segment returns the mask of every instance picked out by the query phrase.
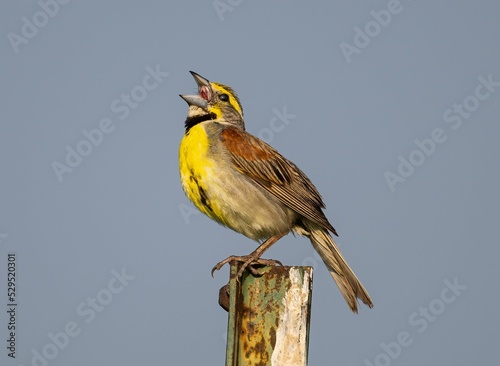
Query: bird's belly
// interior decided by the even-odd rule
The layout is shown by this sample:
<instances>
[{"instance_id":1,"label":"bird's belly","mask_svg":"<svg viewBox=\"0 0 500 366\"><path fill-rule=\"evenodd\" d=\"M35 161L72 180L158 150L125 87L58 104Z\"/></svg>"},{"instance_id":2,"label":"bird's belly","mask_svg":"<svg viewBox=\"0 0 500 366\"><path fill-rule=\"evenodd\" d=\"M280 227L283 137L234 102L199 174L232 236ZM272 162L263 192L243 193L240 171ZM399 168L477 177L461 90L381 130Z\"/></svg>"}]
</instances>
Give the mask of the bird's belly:
<instances>
[{"instance_id":1,"label":"bird's belly","mask_svg":"<svg viewBox=\"0 0 500 366\"><path fill-rule=\"evenodd\" d=\"M216 205L215 210L221 213L221 223L238 232L246 236L255 240L266 239L271 236L278 233L288 232L292 227L293 223L296 219L297 214L284 205L276 198L262 188L258 187L238 172L230 169L225 178L220 176L213 176L209 183L209 194Z\"/></svg>"}]
</instances>

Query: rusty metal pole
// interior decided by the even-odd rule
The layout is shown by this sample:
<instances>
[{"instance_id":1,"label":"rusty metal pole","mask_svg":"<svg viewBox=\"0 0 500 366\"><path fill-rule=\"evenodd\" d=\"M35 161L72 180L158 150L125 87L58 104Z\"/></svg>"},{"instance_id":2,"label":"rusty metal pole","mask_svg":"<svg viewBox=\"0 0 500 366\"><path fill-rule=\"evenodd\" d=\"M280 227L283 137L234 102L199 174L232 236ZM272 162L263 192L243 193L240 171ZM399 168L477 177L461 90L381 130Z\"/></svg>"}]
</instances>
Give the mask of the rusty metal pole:
<instances>
[{"instance_id":1,"label":"rusty metal pole","mask_svg":"<svg viewBox=\"0 0 500 366\"><path fill-rule=\"evenodd\" d=\"M307 358L312 290L312 267L265 266L259 269L261 276L257 277L245 270L239 282L236 278L239 267L238 263L231 263L229 289L227 346L226 357L226 366L264 366L268 365L279 366L307 366Z\"/></svg>"}]
</instances>

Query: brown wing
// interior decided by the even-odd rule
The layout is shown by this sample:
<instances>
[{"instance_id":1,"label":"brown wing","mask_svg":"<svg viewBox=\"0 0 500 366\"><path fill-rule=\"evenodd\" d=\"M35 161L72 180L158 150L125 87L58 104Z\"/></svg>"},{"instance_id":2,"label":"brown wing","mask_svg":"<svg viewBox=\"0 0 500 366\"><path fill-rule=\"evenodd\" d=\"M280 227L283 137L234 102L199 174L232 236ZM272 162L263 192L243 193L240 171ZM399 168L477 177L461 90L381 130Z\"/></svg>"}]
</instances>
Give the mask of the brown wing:
<instances>
[{"instance_id":1,"label":"brown wing","mask_svg":"<svg viewBox=\"0 0 500 366\"><path fill-rule=\"evenodd\" d=\"M328 221L322 210L325 206L319 193L316 188L303 172L293 163L285 158L269 145L246 132L232 127L227 127L221 133L221 140L231 155L234 166L241 173L247 176L276 197L284 204L308 219L322 226L337 235L336 231Z\"/></svg>"}]
</instances>

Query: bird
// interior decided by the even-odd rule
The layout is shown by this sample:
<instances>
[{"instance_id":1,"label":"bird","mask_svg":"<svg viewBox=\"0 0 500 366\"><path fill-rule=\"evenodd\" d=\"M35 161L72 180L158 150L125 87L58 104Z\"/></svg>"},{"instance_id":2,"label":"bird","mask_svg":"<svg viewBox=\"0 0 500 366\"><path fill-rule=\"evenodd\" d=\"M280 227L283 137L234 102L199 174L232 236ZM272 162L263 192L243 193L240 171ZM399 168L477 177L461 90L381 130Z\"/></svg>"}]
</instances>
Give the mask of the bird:
<instances>
[{"instance_id":1,"label":"bird","mask_svg":"<svg viewBox=\"0 0 500 366\"><path fill-rule=\"evenodd\" d=\"M348 305L354 313L358 313L358 299L371 308L374 304L368 293L347 263L330 233L337 236L336 231L323 212L325 205L319 192L303 171L267 143L246 131L242 103L232 88L223 84L210 81L195 72L190 71L197 84L198 94L179 94L189 107L187 117L184 124L185 130L179 146L179 168L181 184L185 194L200 211L218 223L256 241L260 244L251 254L243 256L230 256L217 264L212 270L212 274L231 261L241 262L238 279L246 269L255 274L254 264L275 264L280 262L261 258L265 251L284 236L291 232L308 238L322 259Z\"/></svg>"}]
</instances>

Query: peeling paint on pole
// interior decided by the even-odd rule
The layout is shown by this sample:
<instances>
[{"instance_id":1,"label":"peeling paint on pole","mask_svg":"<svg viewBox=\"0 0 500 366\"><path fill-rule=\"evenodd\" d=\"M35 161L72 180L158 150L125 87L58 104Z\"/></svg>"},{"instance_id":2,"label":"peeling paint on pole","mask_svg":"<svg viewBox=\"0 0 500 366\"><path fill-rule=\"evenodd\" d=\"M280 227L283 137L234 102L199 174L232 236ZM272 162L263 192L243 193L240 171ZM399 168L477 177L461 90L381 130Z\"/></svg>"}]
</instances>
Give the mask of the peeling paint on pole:
<instances>
[{"instance_id":1,"label":"peeling paint on pole","mask_svg":"<svg viewBox=\"0 0 500 366\"><path fill-rule=\"evenodd\" d=\"M290 268L289 273L290 288L286 291L285 296L282 300L283 306L279 317L280 321L276 331L276 343L274 351L271 358L271 365L307 365L307 349L302 345L307 344L308 326L310 287L311 282L309 272L301 272L296 268Z\"/></svg>"},{"instance_id":2,"label":"peeling paint on pole","mask_svg":"<svg viewBox=\"0 0 500 366\"><path fill-rule=\"evenodd\" d=\"M258 269L262 276L256 277L245 271L239 282L235 279L238 271L238 264L232 264L229 288L229 316L226 366L263 366L267 365L280 366L307 366L307 355L312 285L312 267L292 267L268 266Z\"/></svg>"}]
</instances>

